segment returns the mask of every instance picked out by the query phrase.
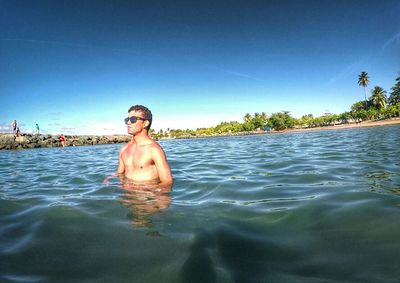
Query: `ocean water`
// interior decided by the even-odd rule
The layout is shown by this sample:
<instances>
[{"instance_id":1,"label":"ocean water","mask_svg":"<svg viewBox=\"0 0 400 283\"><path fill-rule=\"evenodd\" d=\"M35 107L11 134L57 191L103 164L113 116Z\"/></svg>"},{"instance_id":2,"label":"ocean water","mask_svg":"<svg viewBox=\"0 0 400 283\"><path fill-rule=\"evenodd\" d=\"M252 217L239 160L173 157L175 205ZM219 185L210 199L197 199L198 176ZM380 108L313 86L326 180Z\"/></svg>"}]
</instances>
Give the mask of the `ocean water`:
<instances>
[{"instance_id":1,"label":"ocean water","mask_svg":"<svg viewBox=\"0 0 400 283\"><path fill-rule=\"evenodd\" d=\"M207 139L161 141L173 172L175 182L171 193L166 194L150 190L126 190L118 178L111 178L107 184L102 181L116 170L119 145L39 149L0 152L0 282L399 282L400 271L400 125L371 128Z\"/></svg>"}]
</instances>

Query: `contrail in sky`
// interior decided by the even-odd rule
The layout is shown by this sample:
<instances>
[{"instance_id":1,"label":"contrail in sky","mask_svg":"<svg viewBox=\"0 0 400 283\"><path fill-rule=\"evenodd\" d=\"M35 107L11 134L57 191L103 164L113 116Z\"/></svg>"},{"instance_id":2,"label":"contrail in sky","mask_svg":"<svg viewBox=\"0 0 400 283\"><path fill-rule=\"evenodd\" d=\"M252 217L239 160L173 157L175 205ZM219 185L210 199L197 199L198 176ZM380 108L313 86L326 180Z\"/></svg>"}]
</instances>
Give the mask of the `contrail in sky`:
<instances>
[{"instance_id":1,"label":"contrail in sky","mask_svg":"<svg viewBox=\"0 0 400 283\"><path fill-rule=\"evenodd\" d=\"M110 50L117 51L132 51L132 49L120 49L107 47L91 45L75 43L71 43L56 41L40 40L32 39L28 39L8 38L0 38L0 41L9 41L18 42L35 43L44 44L59 45L72 47L87 48L93 48Z\"/></svg>"},{"instance_id":2,"label":"contrail in sky","mask_svg":"<svg viewBox=\"0 0 400 283\"><path fill-rule=\"evenodd\" d=\"M384 45L383 46L382 50L385 50L389 45L400 42L400 32L399 32L393 36L393 37L386 41Z\"/></svg>"},{"instance_id":3,"label":"contrail in sky","mask_svg":"<svg viewBox=\"0 0 400 283\"><path fill-rule=\"evenodd\" d=\"M237 76L247 78L253 80L255 80L261 82L266 82L265 80L252 76L242 73L225 69L210 65L206 65L206 66L223 72Z\"/></svg>"},{"instance_id":4,"label":"contrail in sky","mask_svg":"<svg viewBox=\"0 0 400 283\"><path fill-rule=\"evenodd\" d=\"M43 40L33 39L8 38L0 38L0 41L19 42L31 43L38 44L44 44L64 46L70 47L87 48L92 48L108 50L117 51L121 51L128 52L126 51L137 53L134 50L126 48L127 49L114 48L106 47L91 45L75 43L71 43L56 41ZM223 72L228 74L253 80L260 82L266 82L265 80L246 74L238 72L225 69L210 65L206 65L207 67L215 69ZM152 54L146 54L149 56Z\"/></svg>"},{"instance_id":5,"label":"contrail in sky","mask_svg":"<svg viewBox=\"0 0 400 283\"><path fill-rule=\"evenodd\" d=\"M355 62L354 62L345 67L342 71L333 77L329 80L329 84L332 84L336 82L336 81L354 74L364 65L365 60L360 60Z\"/></svg>"}]
</instances>

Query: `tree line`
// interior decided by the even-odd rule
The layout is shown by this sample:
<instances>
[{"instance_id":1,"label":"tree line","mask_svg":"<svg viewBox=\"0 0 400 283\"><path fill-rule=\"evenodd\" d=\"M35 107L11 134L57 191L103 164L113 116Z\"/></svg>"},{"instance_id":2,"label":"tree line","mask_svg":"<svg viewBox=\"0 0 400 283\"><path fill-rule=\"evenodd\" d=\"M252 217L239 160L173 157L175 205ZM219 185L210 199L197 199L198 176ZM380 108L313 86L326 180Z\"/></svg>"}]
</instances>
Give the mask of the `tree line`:
<instances>
[{"instance_id":1,"label":"tree line","mask_svg":"<svg viewBox=\"0 0 400 283\"><path fill-rule=\"evenodd\" d=\"M367 99L367 90L370 80L369 76L367 72L362 72L358 77L358 82L359 86L363 87L365 100L356 102L351 106L351 110L340 114L325 113L323 116L315 117L311 114L304 115L297 119L291 116L290 111L283 111L274 113L269 116L264 112L251 114L247 112L243 118L243 122L232 121L230 122L222 122L215 127L203 128L199 128L195 130L167 129L167 131L161 130L157 132L151 129L151 134L155 139L166 138L181 138L235 134L246 133L250 133L256 131L271 131L269 130L281 131L286 129L319 127L350 123L356 123L368 120L382 120L396 117L400 117L400 75L396 78L394 86L391 89L389 98L387 98L387 93L381 86L374 86L371 91L371 95Z\"/></svg>"}]
</instances>

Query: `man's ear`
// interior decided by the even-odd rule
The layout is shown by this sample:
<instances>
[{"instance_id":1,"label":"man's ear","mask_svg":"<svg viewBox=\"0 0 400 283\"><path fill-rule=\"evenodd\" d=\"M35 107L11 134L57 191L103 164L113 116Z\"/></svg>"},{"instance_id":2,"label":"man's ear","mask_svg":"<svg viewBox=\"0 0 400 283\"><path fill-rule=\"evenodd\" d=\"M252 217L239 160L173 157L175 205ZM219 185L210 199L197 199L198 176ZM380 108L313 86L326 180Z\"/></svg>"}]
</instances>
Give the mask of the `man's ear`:
<instances>
[{"instance_id":1,"label":"man's ear","mask_svg":"<svg viewBox=\"0 0 400 283\"><path fill-rule=\"evenodd\" d=\"M146 128L149 126L149 121L147 120L145 120L143 124L143 127Z\"/></svg>"}]
</instances>

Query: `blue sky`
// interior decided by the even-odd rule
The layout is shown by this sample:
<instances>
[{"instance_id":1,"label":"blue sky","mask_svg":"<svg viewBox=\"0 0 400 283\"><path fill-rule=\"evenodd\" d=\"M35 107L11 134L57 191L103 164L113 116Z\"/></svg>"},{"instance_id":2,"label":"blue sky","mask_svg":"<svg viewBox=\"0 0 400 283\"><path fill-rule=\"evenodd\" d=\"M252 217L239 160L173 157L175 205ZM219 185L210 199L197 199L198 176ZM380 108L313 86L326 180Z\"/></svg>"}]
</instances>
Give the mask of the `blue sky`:
<instances>
[{"instance_id":1,"label":"blue sky","mask_svg":"<svg viewBox=\"0 0 400 283\"><path fill-rule=\"evenodd\" d=\"M305 114L321 115L326 112L341 113L350 109L351 104L364 98L363 90L357 84L358 73L366 70L370 76L370 89L377 84L389 92L400 72L400 2L396 0L372 1L337 0L293 1L278 0L250 1L30 1L0 0L0 132L9 131L11 122L16 118L23 132L31 132L37 122L44 133L57 134L117 134L126 132L123 120L130 105L141 104L148 106L153 112L153 125L154 129L210 127L224 121L241 121L245 113L264 112L270 114L287 109L295 118Z\"/></svg>"}]
</instances>

